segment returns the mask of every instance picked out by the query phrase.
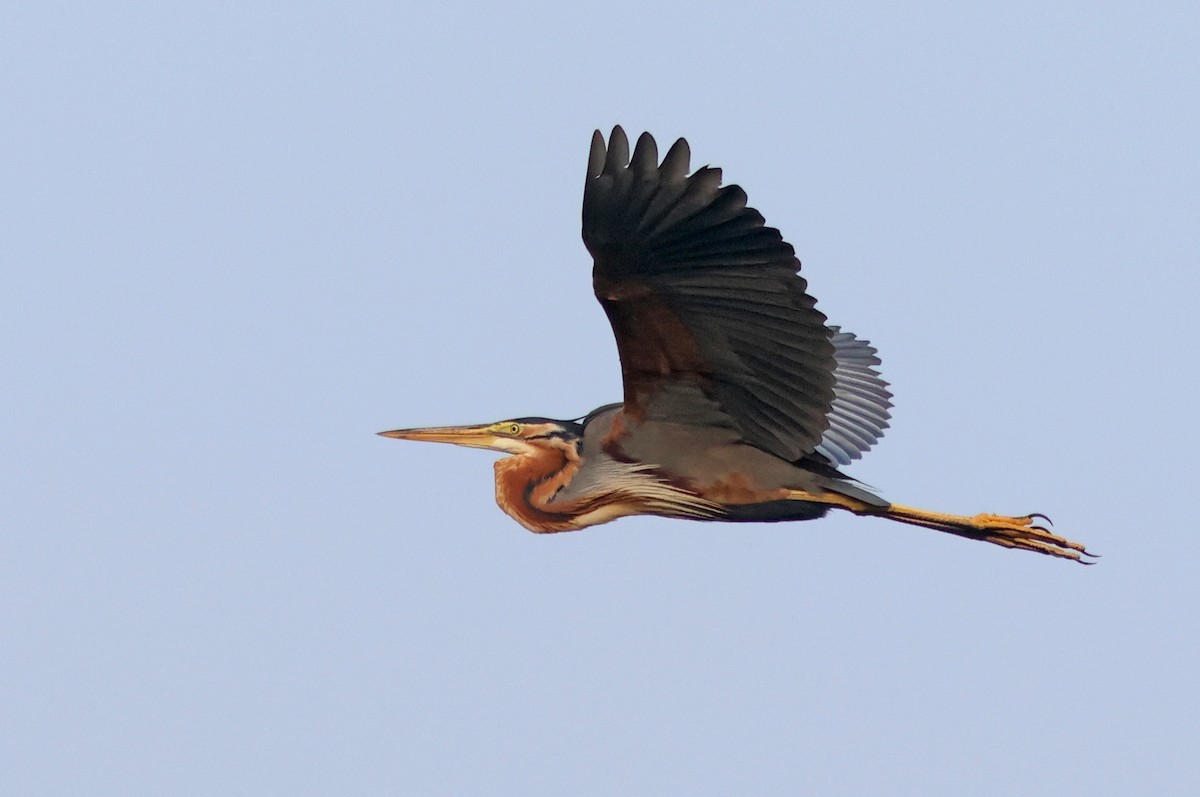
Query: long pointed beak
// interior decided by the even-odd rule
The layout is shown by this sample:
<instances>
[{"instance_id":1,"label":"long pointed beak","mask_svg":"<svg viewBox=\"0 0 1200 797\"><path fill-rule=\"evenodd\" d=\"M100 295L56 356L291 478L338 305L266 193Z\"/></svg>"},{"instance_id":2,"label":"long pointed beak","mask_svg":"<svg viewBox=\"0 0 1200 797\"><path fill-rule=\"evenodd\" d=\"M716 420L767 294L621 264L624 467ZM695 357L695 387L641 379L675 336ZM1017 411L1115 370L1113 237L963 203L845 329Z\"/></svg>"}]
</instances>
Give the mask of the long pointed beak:
<instances>
[{"instance_id":1,"label":"long pointed beak","mask_svg":"<svg viewBox=\"0 0 1200 797\"><path fill-rule=\"evenodd\" d=\"M485 425L476 426L436 427L394 430L377 433L385 437L408 440L456 444L462 446L495 449L498 437Z\"/></svg>"}]
</instances>

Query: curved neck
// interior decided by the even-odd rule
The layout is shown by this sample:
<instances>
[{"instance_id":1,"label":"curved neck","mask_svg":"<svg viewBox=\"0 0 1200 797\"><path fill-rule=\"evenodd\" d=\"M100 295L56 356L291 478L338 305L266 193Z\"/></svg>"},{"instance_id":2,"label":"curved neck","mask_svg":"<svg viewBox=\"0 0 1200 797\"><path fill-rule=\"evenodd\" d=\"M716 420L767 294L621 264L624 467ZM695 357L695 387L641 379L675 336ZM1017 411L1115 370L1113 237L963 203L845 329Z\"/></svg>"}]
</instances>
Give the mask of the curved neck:
<instances>
[{"instance_id":1,"label":"curved neck","mask_svg":"<svg viewBox=\"0 0 1200 797\"><path fill-rule=\"evenodd\" d=\"M569 504L551 506L552 500L559 491L570 483L579 470L581 461L574 441L556 440L552 447L540 447L534 451L503 458L495 462L496 484L496 499L500 508L529 530L540 533L563 531L578 528L572 521L575 516Z\"/></svg>"},{"instance_id":2,"label":"curved neck","mask_svg":"<svg viewBox=\"0 0 1200 797\"><path fill-rule=\"evenodd\" d=\"M610 521L629 514L653 514L676 517L709 518L722 514L722 507L681 486L673 484L654 474L651 466L607 461L609 468L588 478L588 487L565 490L581 472L580 438L548 438L546 443L496 461L496 500L501 509L531 531L539 533L568 531Z\"/></svg>"}]
</instances>

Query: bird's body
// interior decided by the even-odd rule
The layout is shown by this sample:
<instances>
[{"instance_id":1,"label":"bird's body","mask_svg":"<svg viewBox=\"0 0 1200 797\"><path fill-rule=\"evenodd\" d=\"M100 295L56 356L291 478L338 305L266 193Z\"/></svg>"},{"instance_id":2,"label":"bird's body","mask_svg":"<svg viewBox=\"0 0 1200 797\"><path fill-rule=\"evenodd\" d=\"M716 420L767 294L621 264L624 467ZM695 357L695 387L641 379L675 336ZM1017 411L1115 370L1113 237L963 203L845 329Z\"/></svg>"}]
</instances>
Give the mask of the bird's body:
<instances>
[{"instance_id":1,"label":"bird's body","mask_svg":"<svg viewBox=\"0 0 1200 797\"><path fill-rule=\"evenodd\" d=\"M720 187L721 170L704 167L688 175L688 145L680 138L659 164L654 139L643 133L631 157L622 129L615 127L607 146L598 132L594 135L584 197L583 238L594 259L593 288L615 331L622 368L624 399L571 422L529 417L479 426L397 430L383 435L495 449L510 454L496 462L496 498L502 509L532 532L570 531L636 514L723 521L778 521L818 519L834 508L883 517L1011 547L1079 560L1085 549L1034 524L1037 516L947 515L895 505L871 493L839 470L877 443L888 424L891 394L875 368L879 361L871 344L828 324L809 295L792 247L752 209L738 186Z\"/></svg>"}]
</instances>

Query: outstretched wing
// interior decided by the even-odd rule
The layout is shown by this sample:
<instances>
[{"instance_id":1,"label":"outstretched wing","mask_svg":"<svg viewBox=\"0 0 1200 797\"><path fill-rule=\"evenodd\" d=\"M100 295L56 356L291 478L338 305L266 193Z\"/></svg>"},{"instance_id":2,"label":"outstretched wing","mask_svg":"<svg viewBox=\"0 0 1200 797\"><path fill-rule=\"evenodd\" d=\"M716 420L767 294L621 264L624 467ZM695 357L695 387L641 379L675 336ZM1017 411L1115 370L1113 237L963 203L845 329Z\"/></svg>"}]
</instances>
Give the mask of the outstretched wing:
<instances>
[{"instance_id":1,"label":"outstretched wing","mask_svg":"<svg viewBox=\"0 0 1200 797\"><path fill-rule=\"evenodd\" d=\"M599 130L593 136L583 203L583 239L594 260L594 290L613 327L622 366L625 412L635 418L734 427L748 443L790 461L797 461L821 443L834 397L834 347L825 320L806 290L792 246L747 203L746 193L736 185L721 187L721 170L704 166L688 176L690 154L686 141L679 138L659 164L655 140L643 133L630 159L628 140L620 127L615 127L606 146Z\"/></svg>"},{"instance_id":2,"label":"outstretched wing","mask_svg":"<svg viewBox=\"0 0 1200 797\"><path fill-rule=\"evenodd\" d=\"M852 333L841 331L839 327L831 326L832 340L835 347L835 395L829 416L829 426L816 450L838 465L848 465L868 450L882 437L889 421L892 395L875 367L880 364L876 350L868 341L859 339Z\"/></svg>"}]
</instances>

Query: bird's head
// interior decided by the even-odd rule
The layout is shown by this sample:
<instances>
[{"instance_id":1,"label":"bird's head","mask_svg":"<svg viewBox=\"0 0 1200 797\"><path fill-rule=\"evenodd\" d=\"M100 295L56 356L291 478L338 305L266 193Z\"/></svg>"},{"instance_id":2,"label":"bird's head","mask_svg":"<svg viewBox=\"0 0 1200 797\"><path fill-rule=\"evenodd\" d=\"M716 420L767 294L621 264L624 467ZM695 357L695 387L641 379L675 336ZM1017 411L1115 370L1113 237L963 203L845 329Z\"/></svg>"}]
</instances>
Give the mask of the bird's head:
<instances>
[{"instance_id":1,"label":"bird's head","mask_svg":"<svg viewBox=\"0 0 1200 797\"><path fill-rule=\"evenodd\" d=\"M582 425L573 421L562 421L535 417L508 420L490 424L404 429L380 432L381 436L399 439L456 444L462 446L491 449L510 454L527 455L550 449L558 449L566 445L574 445L582 436Z\"/></svg>"}]
</instances>

